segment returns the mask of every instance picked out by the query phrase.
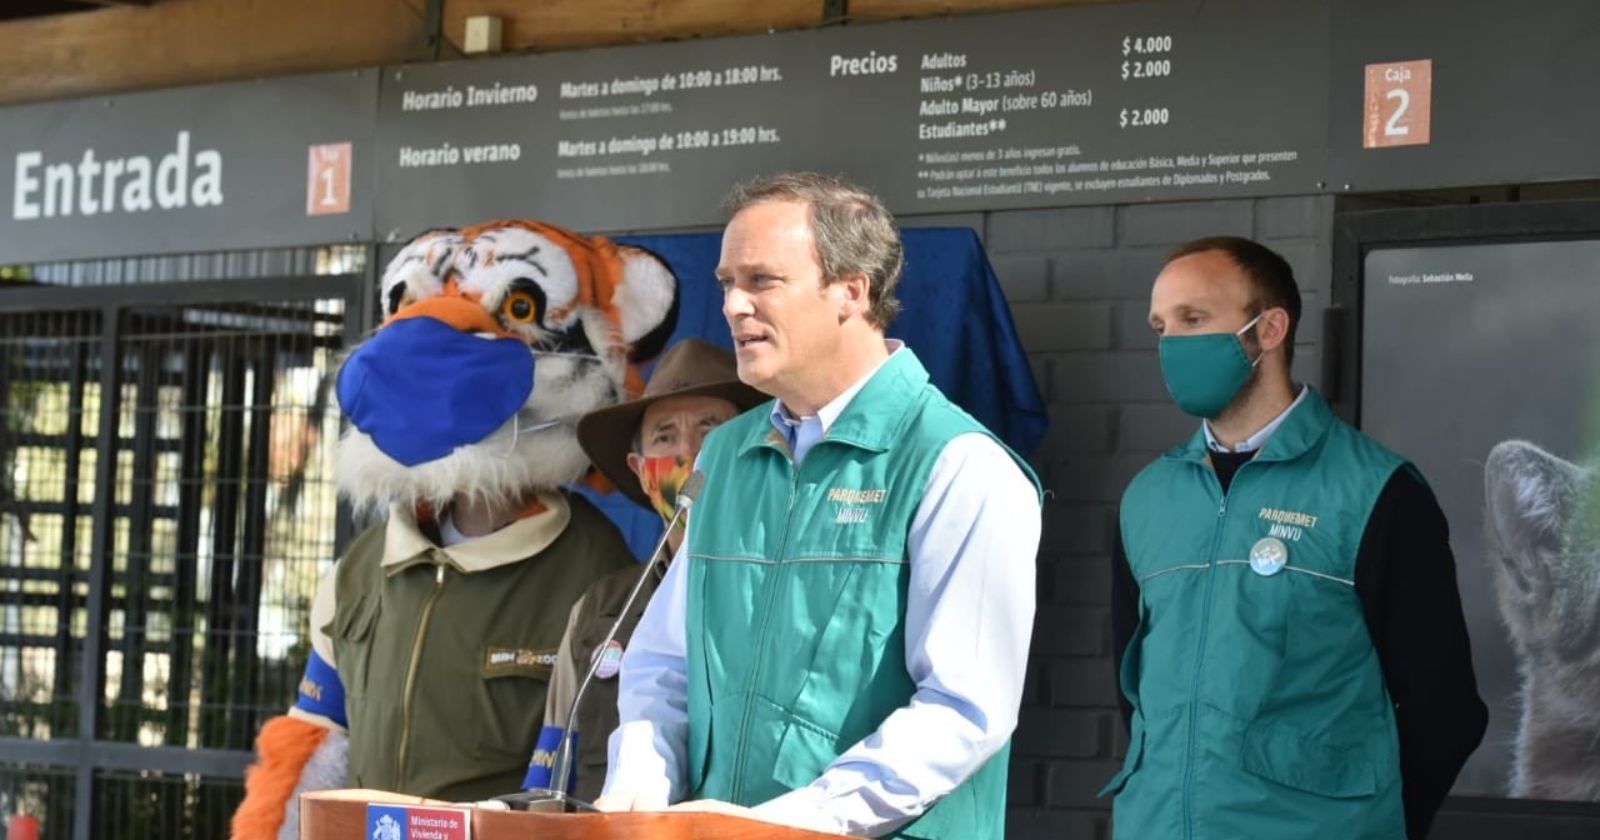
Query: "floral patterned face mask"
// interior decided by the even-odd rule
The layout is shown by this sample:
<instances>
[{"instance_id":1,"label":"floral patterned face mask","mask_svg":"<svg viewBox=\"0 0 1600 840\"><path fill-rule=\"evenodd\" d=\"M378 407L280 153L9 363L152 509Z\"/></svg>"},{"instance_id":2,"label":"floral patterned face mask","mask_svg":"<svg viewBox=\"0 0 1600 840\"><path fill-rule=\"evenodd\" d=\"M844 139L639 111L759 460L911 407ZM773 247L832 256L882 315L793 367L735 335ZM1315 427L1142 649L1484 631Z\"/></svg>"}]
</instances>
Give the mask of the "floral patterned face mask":
<instances>
[{"instance_id":1,"label":"floral patterned face mask","mask_svg":"<svg viewBox=\"0 0 1600 840\"><path fill-rule=\"evenodd\" d=\"M693 463L690 459L675 455L644 458L641 473L641 488L650 500L653 507L664 520L670 522L676 508L677 495L692 473Z\"/></svg>"}]
</instances>

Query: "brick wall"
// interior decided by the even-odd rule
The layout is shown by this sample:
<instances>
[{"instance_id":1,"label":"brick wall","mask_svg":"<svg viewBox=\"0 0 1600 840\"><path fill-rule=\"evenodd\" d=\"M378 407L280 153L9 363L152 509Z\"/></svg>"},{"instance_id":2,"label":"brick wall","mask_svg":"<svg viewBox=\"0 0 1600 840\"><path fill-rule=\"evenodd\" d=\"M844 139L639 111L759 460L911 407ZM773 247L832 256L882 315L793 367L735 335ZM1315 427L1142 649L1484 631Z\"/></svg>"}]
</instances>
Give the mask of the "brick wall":
<instances>
[{"instance_id":1,"label":"brick wall","mask_svg":"<svg viewBox=\"0 0 1600 840\"><path fill-rule=\"evenodd\" d=\"M1109 805L1093 795L1120 765L1127 743L1116 709L1108 601L1115 507L1124 485L1140 467L1192 432L1195 423L1170 405L1160 376L1155 337L1145 323L1149 288L1164 255L1173 245L1206 235L1233 234L1257 238L1285 255L1294 267L1306 302L1294 363L1298 380L1316 383L1320 369L1321 320L1330 287L1333 198L1310 197L999 212L981 216L983 237L1049 409L1051 430L1032 460L1053 495L1046 504L1039 566L1039 601L1026 694L1013 750L1008 837L1095 840L1109 836ZM967 222L965 218L906 219L907 224Z\"/></svg>"}]
</instances>

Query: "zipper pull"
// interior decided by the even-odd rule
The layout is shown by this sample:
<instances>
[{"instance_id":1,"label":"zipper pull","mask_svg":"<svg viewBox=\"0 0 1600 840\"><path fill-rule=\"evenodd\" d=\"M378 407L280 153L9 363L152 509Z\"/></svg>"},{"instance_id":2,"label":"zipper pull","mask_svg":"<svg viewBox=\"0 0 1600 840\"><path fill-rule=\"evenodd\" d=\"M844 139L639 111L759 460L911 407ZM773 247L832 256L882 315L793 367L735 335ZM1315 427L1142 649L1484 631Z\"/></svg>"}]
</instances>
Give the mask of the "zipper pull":
<instances>
[{"instance_id":1,"label":"zipper pull","mask_svg":"<svg viewBox=\"0 0 1600 840\"><path fill-rule=\"evenodd\" d=\"M443 564L436 566L436 583L441 586L444 583L446 568Z\"/></svg>"}]
</instances>

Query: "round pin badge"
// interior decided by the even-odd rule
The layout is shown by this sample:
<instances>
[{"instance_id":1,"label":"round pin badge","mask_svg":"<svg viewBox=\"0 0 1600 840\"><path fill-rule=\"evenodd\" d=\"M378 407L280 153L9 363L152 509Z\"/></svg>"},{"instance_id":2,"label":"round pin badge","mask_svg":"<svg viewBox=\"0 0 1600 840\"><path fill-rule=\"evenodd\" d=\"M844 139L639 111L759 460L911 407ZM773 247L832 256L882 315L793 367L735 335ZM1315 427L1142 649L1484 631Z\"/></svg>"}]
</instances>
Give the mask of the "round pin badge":
<instances>
[{"instance_id":1,"label":"round pin badge","mask_svg":"<svg viewBox=\"0 0 1600 840\"><path fill-rule=\"evenodd\" d=\"M1279 539L1272 537L1265 537L1256 542L1252 548L1249 557L1249 562L1252 570L1260 576L1272 576L1281 571L1287 564L1289 552L1286 545Z\"/></svg>"},{"instance_id":2,"label":"round pin badge","mask_svg":"<svg viewBox=\"0 0 1600 840\"><path fill-rule=\"evenodd\" d=\"M614 639L607 643L605 647L598 651L596 655L599 661L594 675L600 679L609 679L617 675L620 670L623 653L623 645L618 641Z\"/></svg>"}]
</instances>

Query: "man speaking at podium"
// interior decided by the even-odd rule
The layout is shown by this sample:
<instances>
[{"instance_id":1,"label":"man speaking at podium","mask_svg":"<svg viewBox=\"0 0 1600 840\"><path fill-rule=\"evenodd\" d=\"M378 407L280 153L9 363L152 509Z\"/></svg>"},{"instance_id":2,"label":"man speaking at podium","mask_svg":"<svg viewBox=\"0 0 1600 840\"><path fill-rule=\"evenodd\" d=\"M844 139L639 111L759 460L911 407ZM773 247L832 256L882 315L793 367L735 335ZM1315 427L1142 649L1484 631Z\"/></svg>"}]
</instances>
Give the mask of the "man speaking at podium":
<instances>
[{"instance_id":1,"label":"man speaking at podium","mask_svg":"<svg viewBox=\"0 0 1600 840\"><path fill-rule=\"evenodd\" d=\"M610 772L599 805L615 810L687 809L731 813L807 829L862 835L962 840L1003 837L1009 737L1016 725L1034 609L1034 562L1040 527L1039 488L1031 472L981 425L943 397L911 350L884 337L904 259L893 219L874 196L838 178L801 172L764 178L735 188L717 272L735 345L739 379L777 400L731 420L710 434L698 460L707 482L690 516L687 541L643 616L622 664L618 728L610 742Z\"/></svg>"}]
</instances>

